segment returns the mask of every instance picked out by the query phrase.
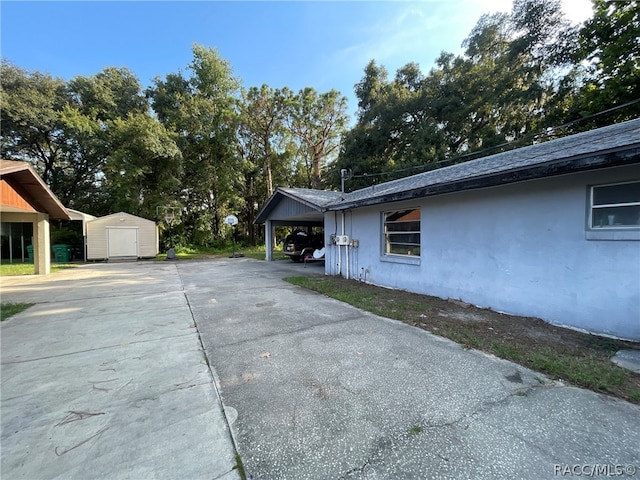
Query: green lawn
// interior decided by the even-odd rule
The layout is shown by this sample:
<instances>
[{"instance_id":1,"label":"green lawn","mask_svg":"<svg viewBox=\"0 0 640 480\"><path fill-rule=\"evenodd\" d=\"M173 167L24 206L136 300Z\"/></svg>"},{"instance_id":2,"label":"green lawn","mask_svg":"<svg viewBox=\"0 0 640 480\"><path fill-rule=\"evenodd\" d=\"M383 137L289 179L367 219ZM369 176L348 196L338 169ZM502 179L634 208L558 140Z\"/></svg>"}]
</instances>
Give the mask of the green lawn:
<instances>
[{"instance_id":1,"label":"green lawn","mask_svg":"<svg viewBox=\"0 0 640 480\"><path fill-rule=\"evenodd\" d=\"M12 316L25 310L34 304L28 303L0 303L0 321L4 321Z\"/></svg>"},{"instance_id":2,"label":"green lawn","mask_svg":"<svg viewBox=\"0 0 640 480\"><path fill-rule=\"evenodd\" d=\"M229 257L235 252L233 248L230 246L225 248L201 247L182 247L176 248L176 255L178 259L195 259L218 258ZM240 246L236 246L235 253L240 254L245 257L261 260L265 259L265 246L252 246L248 247ZM282 260L289 258L281 252L281 249L276 248L273 253L274 260ZM156 258L158 260L166 260L166 251L159 254Z\"/></svg>"},{"instance_id":3,"label":"green lawn","mask_svg":"<svg viewBox=\"0 0 640 480\"><path fill-rule=\"evenodd\" d=\"M34 265L29 263L15 263L11 264L7 263L2 263L0 266L0 276L11 276L34 275ZM78 264L52 263L51 266L51 272L54 273L65 269L78 267Z\"/></svg>"}]
</instances>

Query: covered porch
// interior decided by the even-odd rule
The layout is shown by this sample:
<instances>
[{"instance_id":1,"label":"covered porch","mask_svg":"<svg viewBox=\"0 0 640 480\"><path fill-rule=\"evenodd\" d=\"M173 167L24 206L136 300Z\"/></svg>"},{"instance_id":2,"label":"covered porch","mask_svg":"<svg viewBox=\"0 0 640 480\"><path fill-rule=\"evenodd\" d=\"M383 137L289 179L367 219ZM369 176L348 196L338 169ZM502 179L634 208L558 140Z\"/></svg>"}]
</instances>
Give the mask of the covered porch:
<instances>
[{"instance_id":1,"label":"covered porch","mask_svg":"<svg viewBox=\"0 0 640 480\"><path fill-rule=\"evenodd\" d=\"M51 258L50 231L50 219L71 220L70 214L31 166L25 162L0 160L0 211L2 224L30 224L32 229L20 227L21 240L22 244L30 242L33 248L34 268L35 274L50 274ZM33 234L25 240L25 232ZM9 227L10 235L14 229Z\"/></svg>"}]
</instances>

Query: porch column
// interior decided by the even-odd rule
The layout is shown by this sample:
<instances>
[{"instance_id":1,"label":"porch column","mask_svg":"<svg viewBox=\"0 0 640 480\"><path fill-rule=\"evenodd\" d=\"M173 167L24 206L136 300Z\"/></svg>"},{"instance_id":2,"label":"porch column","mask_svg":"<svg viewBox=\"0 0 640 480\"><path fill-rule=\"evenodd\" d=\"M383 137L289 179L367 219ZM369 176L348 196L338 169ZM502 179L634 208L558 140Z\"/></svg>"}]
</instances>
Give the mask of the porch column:
<instances>
[{"instance_id":1,"label":"porch column","mask_svg":"<svg viewBox=\"0 0 640 480\"><path fill-rule=\"evenodd\" d=\"M266 261L273 261L273 245L274 229L270 220L266 220L265 225L265 241Z\"/></svg>"},{"instance_id":2,"label":"porch column","mask_svg":"<svg viewBox=\"0 0 640 480\"><path fill-rule=\"evenodd\" d=\"M33 229L34 269L36 275L45 275L50 273L51 254L50 235L49 217L48 214L38 213L36 215L36 219L33 223Z\"/></svg>"}]
</instances>

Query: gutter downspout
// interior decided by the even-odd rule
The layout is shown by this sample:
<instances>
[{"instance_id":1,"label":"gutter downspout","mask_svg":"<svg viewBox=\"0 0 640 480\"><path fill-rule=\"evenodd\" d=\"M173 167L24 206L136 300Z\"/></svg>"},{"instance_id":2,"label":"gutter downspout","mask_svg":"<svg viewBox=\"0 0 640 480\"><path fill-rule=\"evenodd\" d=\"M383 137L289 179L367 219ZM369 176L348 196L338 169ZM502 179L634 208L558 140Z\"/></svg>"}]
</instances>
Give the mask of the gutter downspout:
<instances>
[{"instance_id":1,"label":"gutter downspout","mask_svg":"<svg viewBox=\"0 0 640 480\"><path fill-rule=\"evenodd\" d=\"M346 280L350 279L350 266L349 253L350 247L349 242L350 244L351 240L350 238L349 241L346 246L345 244L346 268ZM343 235L347 234L346 233L346 210L343 214Z\"/></svg>"},{"instance_id":2,"label":"gutter downspout","mask_svg":"<svg viewBox=\"0 0 640 480\"><path fill-rule=\"evenodd\" d=\"M345 245L346 257L346 279L348 280L350 277L350 272L349 253L349 245Z\"/></svg>"},{"instance_id":3,"label":"gutter downspout","mask_svg":"<svg viewBox=\"0 0 640 480\"><path fill-rule=\"evenodd\" d=\"M344 236L345 234L345 216L344 211L341 211L341 236ZM348 263L348 252L346 252L346 260ZM341 249L341 244L339 247L340 251ZM342 268L340 272L342 275ZM347 266L347 272L348 270L348 264Z\"/></svg>"}]
</instances>

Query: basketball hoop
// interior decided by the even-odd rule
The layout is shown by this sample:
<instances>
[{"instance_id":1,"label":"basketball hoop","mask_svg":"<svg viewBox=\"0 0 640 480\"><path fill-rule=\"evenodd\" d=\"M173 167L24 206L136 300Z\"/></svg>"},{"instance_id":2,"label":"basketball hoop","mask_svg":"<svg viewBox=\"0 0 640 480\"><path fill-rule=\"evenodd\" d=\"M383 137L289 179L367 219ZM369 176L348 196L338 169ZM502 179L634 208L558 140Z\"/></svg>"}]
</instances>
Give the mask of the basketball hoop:
<instances>
[{"instance_id":1,"label":"basketball hoop","mask_svg":"<svg viewBox=\"0 0 640 480\"><path fill-rule=\"evenodd\" d=\"M180 211L180 207L170 206L156 206L156 218L158 222L161 219L165 219L164 220L168 226L169 234L167 238L165 238L165 243L169 246L168 258L175 259L175 253L173 249L174 243L173 241L172 226L176 218L176 209L179 215ZM169 257L170 252L174 256Z\"/></svg>"}]
</instances>

